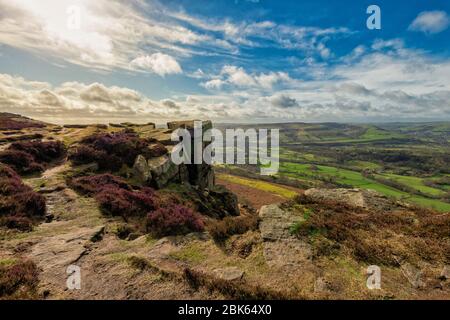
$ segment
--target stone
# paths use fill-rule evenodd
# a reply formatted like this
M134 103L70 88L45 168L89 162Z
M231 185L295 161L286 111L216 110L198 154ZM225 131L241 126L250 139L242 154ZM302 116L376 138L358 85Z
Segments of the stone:
M330 285L324 278L320 277L318 278L317 278L314 284L314 292L317 293L328 293L332 290L330 290Z
M161 156L163 157L153 158L148 160L148 165L151 171L152 179L152 185L159 189L165 187L169 182L178 178L179 168L176 164L173 163L168 155Z
M450 266L445 266L442 271L440 275L439 279L445 281L449 279L450 279Z
M299 266L311 263L312 253L311 246L307 242L292 235L290 230L294 224L304 221L303 214L294 210L285 210L276 204L264 206L260 209L259 216L261 220L259 226L260 231L263 242L263 254L269 266L286 267L298 268Z
M227 267L225 268L216 269L212 272L219 278L223 280L232 281L237 281L242 279L244 275L244 272L236 267Z
M147 161L145 157L141 155L139 155L136 159L134 164L133 167L133 173L134 177L140 181L145 182L151 180L152 176L150 168Z
M305 191L305 195L315 201L320 202L327 201L338 202L353 207L370 209L391 210L393 209L391 201L385 196L373 190L351 189L346 189L342 188L336 189L323 189L313 188ZM398 206L402 206L399 202Z
M402 273L412 286L417 289L425 287L425 283L422 279L422 272L418 269L412 265L408 263L404 263L400 265L400 268Z

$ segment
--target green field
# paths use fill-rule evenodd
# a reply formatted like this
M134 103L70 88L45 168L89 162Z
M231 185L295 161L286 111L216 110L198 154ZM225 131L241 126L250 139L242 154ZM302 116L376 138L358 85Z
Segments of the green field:
M292 178L298 177L303 179L314 180L318 179L326 181L331 177L336 183L359 188L375 190L387 196L413 202L420 205L434 208L440 211L450 211L450 204L439 200L426 198L421 196L413 195L408 193L391 187L370 179L366 178L359 172L323 165L313 166L309 164L302 164L287 162L280 163L280 176L286 175ZM402 177L405 178L412 178L410 177ZM414 181L418 184L417 180Z

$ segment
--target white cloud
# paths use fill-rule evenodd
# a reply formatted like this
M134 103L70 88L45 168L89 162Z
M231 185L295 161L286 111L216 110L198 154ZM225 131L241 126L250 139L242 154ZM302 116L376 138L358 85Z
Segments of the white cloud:
M424 11L419 14L411 24L408 29L414 31L419 31L432 34L441 32L448 28L450 24L450 19L445 11Z
M231 87L250 88L265 90L271 90L276 83L287 84L296 82L285 72L280 72L258 73L249 74L244 68L231 65L224 65L221 71L218 75L213 75L211 80L201 83L202 86L208 89L221 89L226 85Z
M155 73L161 76L164 76L168 74L178 74L182 72L182 70L178 62L172 57L166 54L156 53L149 56L147 55L138 57L131 62L131 66L135 68L148 71L152 73Z

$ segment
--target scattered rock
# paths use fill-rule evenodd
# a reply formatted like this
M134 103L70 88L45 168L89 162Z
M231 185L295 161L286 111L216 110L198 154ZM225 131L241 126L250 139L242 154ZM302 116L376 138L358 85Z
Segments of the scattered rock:
M218 278L229 281L234 281L241 280L245 273L236 267L227 267L225 268L215 269L213 272Z
M320 278L317 278L314 284L314 292L317 293L329 293L331 290L329 282L328 282L322 277L318 277Z
M447 281L449 278L450 280L450 266L445 266L442 271L439 278L440 280Z
M421 278L422 278L422 272L418 269L416 268L412 265L408 263L402 263L400 267L402 273L412 286L417 289L425 287L425 284Z

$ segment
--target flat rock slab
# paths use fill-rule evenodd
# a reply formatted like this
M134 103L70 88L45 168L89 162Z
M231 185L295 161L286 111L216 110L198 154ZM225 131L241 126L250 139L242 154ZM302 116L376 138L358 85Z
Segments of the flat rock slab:
M213 272L215 276L216 276L221 279L229 281L235 281L240 280L244 277L244 272L236 267L228 267L224 268L216 269Z
M93 241L97 236L103 232L104 228L102 225L98 227L90 228L80 228L75 231L46 238L39 242L34 246L30 255L30 258L37 263L39 267L45 270L63 267L65 268L69 265L75 262L84 254L87 249L87 244Z
M285 210L274 204L275 205L263 206L260 210L259 214L261 221L259 226L263 243L263 251L265 259L269 266L286 267L298 268L300 266L310 262L312 253L310 244L290 234L290 229L295 224L304 221L303 214L294 210Z

